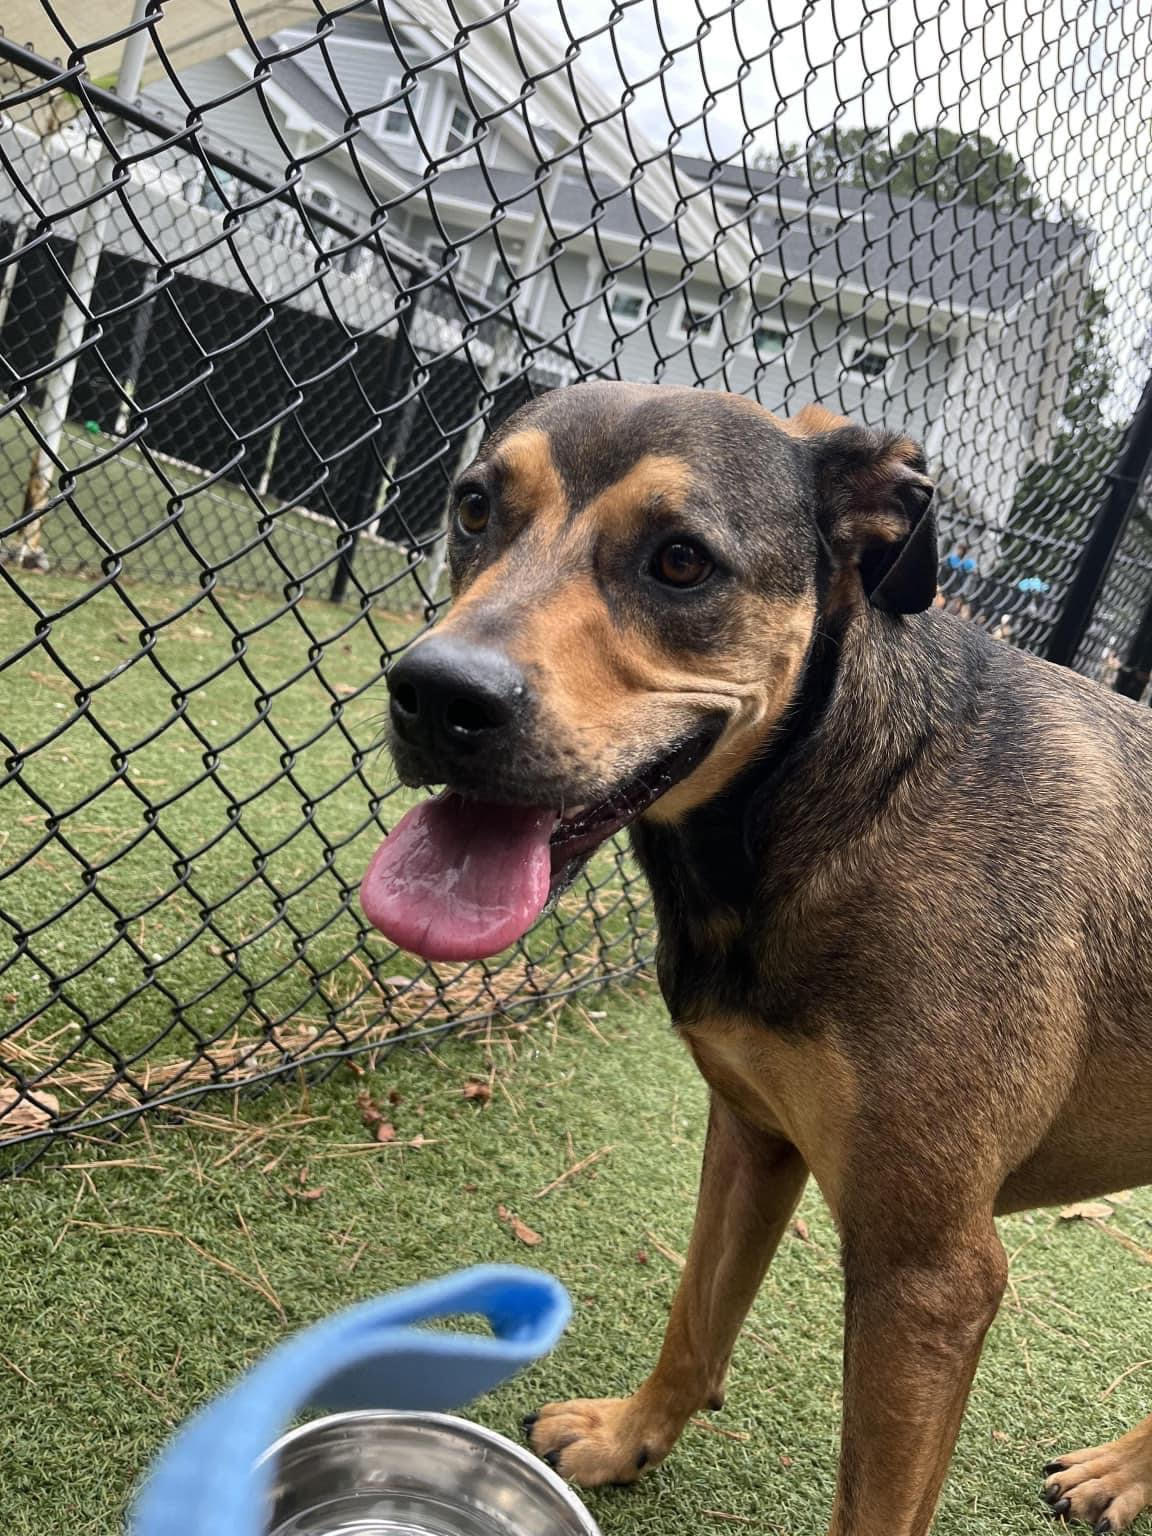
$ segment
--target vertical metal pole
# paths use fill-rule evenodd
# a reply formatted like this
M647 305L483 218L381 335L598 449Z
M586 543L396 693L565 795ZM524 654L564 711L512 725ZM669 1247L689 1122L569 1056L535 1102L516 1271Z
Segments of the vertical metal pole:
M99 199L77 215L75 248L69 275L69 287L57 331L54 354L60 363L48 376L38 420L39 440L24 498L24 513L33 517L25 526L16 562L29 569L45 569L48 563L41 548L42 511L50 497L55 471L55 461L63 434L99 264L108 217L107 199ZM127 39L115 87L117 95L130 101L137 95L150 40L149 30L142 26ZM91 186L94 191L111 174L114 156L104 147L92 167ZM134 0L133 23L145 20L149 0ZM120 130L118 121L109 123L109 136Z
M257 487L257 494L262 497L268 493L273 469L279 446L282 429L282 422L278 422L271 433L264 464Z
M129 354L123 384L124 397L120 404L114 429L117 435L123 435L126 431L139 375L143 366L156 295L149 293L155 279L156 269L151 266L145 266L140 291L141 298L133 318L133 325L129 348Z
M1051 632L1045 654L1049 661L1071 667L1074 663L1130 515L1152 454L1152 377L1145 386L1141 401L1126 433L1114 467L1105 476L1109 486L1086 543L1059 616Z
M342 602L348 586L360 534L375 518L379 500L375 469L378 464L372 443L365 447L364 468L359 480L351 522L353 529L352 537L339 556L329 597L330 602ZM405 328L414 321L424 294L424 289L418 289L411 297L403 323L397 318L395 336L392 340L382 392L387 404L400 397L406 370L406 353L411 353L411 372L419 366L419 359L407 342ZM415 398L407 402L401 413L394 441L383 476L389 478L396 463L403 452L410 432Z
M35 222L30 218L22 218L13 228L12 249L0 283L0 330L2 330L6 320L19 271L21 247L25 238L35 227Z
M1139 626L1132 638L1114 684L1114 691L1137 701L1143 697L1152 676L1152 594L1150 594Z
M482 377L481 398L491 397L499 386L500 378L516 349L517 339L512 329L502 326L500 338L493 344L491 357ZM434 601L438 596L446 561L448 537L447 521L451 510L446 508L436 543L429 560L426 582L428 593ZM471 462L485 434L487 423L483 414L469 429L463 439L453 470L453 478Z

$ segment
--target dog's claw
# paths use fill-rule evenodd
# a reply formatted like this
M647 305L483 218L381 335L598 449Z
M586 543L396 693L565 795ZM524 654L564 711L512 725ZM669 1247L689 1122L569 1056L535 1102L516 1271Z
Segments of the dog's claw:
M1066 1470L1064 1463L1059 1460L1048 1462L1044 1467L1043 1472L1046 1477L1062 1471Z
M1050 1505L1050 1513L1055 1518L1059 1518L1067 1514L1071 1507L1071 1500L1066 1497L1062 1497L1057 1503Z
M538 1421L539 1417L539 1413L531 1413L523 1417L521 1422L523 1431L526 1435L530 1435L533 1428Z
M1063 1496L1059 1485L1054 1485L1051 1487L1046 1487L1041 1489L1041 1496L1049 1505L1053 1505Z
M642 1449L637 1456L635 1464L638 1470L643 1468L648 1464L649 1456L646 1449Z
M554 1470L558 1468L559 1452L554 1449L543 1454L542 1459L544 1463Z
M1097 1522L1093 1528L1094 1536L1109 1536L1113 1529L1110 1519L1108 1517L1104 1517Z

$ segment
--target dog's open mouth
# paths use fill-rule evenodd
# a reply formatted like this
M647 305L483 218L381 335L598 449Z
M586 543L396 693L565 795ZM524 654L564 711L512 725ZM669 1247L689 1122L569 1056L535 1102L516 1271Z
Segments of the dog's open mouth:
M562 888L595 848L631 822L697 766L715 742L715 728L697 734L617 788L602 801L562 817L556 809L485 802L448 790L408 811L377 850L362 881L359 900L369 921L396 945L430 960L465 961L493 956L521 937L541 914L554 890Z

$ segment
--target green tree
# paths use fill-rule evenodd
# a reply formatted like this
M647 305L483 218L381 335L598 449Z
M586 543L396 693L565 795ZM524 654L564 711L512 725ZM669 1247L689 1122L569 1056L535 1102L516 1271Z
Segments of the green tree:
M1041 201L1026 167L1004 146L980 134L963 134L942 127L930 132L907 132L893 145L887 130L833 126L811 137L806 146L787 145L781 155L760 154L760 168L775 168L802 176L815 190L832 182L885 191L898 198L930 197L941 206L955 201L1035 216L1041 211Z

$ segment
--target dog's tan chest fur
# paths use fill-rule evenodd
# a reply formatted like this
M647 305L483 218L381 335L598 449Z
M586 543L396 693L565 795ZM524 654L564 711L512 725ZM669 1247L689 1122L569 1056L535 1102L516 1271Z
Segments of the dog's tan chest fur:
M680 1031L708 1085L745 1121L757 1129L782 1137L798 1149L816 1180L834 1216L838 1213L847 1146L856 1112L858 1089L856 1074L845 1056L825 1037L788 1039L755 1020L718 1014L682 1027Z

